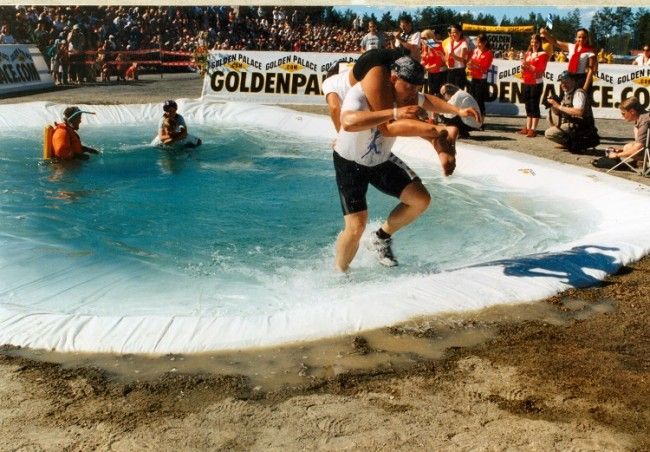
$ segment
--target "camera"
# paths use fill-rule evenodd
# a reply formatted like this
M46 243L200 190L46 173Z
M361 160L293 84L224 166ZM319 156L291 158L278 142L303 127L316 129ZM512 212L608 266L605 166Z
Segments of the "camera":
M557 102L560 102L560 98L556 95L551 95L541 101L541 103L544 107L548 109L551 108L551 104L549 103L549 99L553 99Z

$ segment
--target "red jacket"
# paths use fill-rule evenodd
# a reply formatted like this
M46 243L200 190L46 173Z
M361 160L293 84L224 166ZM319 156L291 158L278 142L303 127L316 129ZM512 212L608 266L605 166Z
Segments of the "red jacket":
M545 51L533 52L527 51L523 60L532 65L533 69L527 69L522 68L522 73L524 84L534 85L538 83L541 78L543 78L546 68L548 60L548 55Z
M492 64L493 58L493 54L491 50L486 50L481 53L478 48L474 50L470 60L474 65L478 65L478 67L472 67L470 70L470 75L472 79L487 79L487 74Z

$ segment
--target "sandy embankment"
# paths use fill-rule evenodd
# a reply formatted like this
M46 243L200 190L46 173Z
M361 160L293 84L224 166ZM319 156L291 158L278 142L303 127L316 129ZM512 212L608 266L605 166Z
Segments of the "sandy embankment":
M650 258L622 269L600 287L572 291L533 305L497 309L465 315L413 321L403 326L368 333L358 338L347 338L251 352L197 357L169 356L152 359L130 356L103 357L57 356L34 352L26 358L7 348L0 357L0 450L70 450L289 449L308 449L553 450L650 450L650 323L648 314ZM1 103L45 100L66 103L128 102L132 103L159 102L174 93L174 97L199 97L200 89L197 79L169 77L165 80L150 79L118 91L115 87L84 87L5 100ZM530 140L513 134L522 121L505 118L490 118L488 132L475 135L477 140L496 147L523 151L570 163L587 164L592 157L558 153L541 138ZM618 121L598 121L604 145L625 141L631 127Z

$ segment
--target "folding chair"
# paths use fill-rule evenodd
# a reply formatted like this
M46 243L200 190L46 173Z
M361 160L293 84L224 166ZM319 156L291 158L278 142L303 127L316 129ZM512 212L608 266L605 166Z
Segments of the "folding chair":
M643 176L650 176L650 131L649 129L646 135L645 146L634 154L625 158L620 162L606 172L608 173L616 169L622 165L625 165L631 170L637 174ZM638 168L630 163L632 161L637 157L639 153L643 153L643 157L642 161L641 168Z

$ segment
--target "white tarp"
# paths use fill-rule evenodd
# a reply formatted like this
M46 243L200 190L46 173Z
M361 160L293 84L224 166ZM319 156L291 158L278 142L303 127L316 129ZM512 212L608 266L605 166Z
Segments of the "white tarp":
M478 309L498 304L527 302L544 298L571 287L589 286L622 266L650 253L650 191L648 187L595 171L517 153L458 143L458 169L452 178L482 178L496 187L533 195L541 192L575 208L591 226L585 236L567 243L557 243L544 252L519 258L488 262L436 273L405 274L386 283L323 292L316 303L298 305L269 313L259 312L237 315L195 315L153 311L151 315L96 314L69 314L31 307L9 294L0 299L0 343L65 351L91 351L133 353L181 353L263 346L356 332L396 323L416 316ZM248 104L210 104L186 100L179 102L179 110L189 123L217 124L221 121L237 124L254 124L298 135L331 138L334 130L328 117L277 108ZM123 106L88 106L98 114L86 119L100 124L120 122L135 123L160 117L160 104ZM65 106L39 103L0 106L0 128L19 128L25 119L53 121ZM393 150L409 164L440 168L430 144L418 138L399 138ZM156 292L141 294L143 299L156 298ZM41 278L39 287L47 290L47 281ZM139 286L135 284L131 295L136 297Z
M47 89L54 86L50 73L44 59L36 47L22 44L11 45L10 44L0 45L0 96L18 92Z
M203 99L227 101L242 101L273 104L304 104L323 105L321 85L327 69L338 60L355 61L359 54L347 54L235 51L212 51L209 56L209 71L204 80ZM619 65L601 64L594 85L594 114L596 118L620 118L618 107L622 100L633 95L638 97L644 106L650 105L650 68L630 65ZM495 59L489 74L490 85L489 100L486 106L488 114L519 116L526 115L522 97L521 61ZM567 63L548 63L543 98L551 94L559 94L558 75L567 68Z

